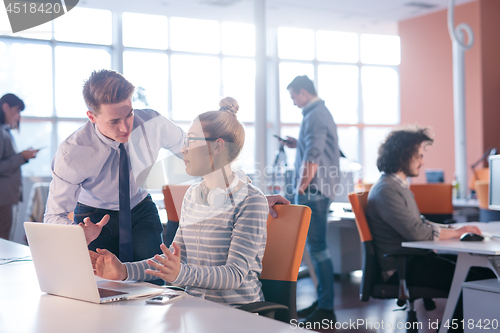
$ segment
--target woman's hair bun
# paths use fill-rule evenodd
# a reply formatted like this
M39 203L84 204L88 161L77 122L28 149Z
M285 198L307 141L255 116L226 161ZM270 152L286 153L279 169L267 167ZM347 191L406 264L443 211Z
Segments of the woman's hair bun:
M235 98L230 97L226 97L219 101L219 107L220 107L219 111L227 111L229 112L236 117L236 113L237 113L239 109L239 105Z

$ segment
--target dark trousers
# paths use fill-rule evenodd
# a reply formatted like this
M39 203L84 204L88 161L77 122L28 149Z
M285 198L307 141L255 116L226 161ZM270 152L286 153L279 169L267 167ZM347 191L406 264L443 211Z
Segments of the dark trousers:
M156 254L161 254L160 244L162 243L162 227L156 206L149 195L136 206L132 210L132 233L133 261L138 261L151 258ZM74 211L75 215L74 221L78 223L83 222L84 218L89 217L93 223L99 222L106 214L110 215L110 220L103 228L100 235L94 241L89 244L89 249L95 251L97 248L106 249L118 256L119 252L119 218L118 220L119 212L92 207L78 203Z
M306 241L306 245L310 254L318 280L317 292L318 296L318 307L327 310L333 310L334 306L334 281L333 264L330 255L327 242L327 216L330 203L330 199L319 193L306 193L305 195L295 195L295 204L305 205L311 208L312 213L307 237Z
M0 238L2 238L8 240L9 238L13 222L13 206L14 205L11 204L7 205L0 205Z

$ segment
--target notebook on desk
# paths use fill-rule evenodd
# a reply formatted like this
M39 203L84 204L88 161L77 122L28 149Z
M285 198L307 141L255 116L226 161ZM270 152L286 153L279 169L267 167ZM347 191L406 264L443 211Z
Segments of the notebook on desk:
M163 292L163 288L145 286L135 283L116 282L107 280L96 281L93 270L83 230L79 225L65 225L25 222L24 225L33 261L41 291L51 294L95 303L104 303L135 298L143 296L156 295Z

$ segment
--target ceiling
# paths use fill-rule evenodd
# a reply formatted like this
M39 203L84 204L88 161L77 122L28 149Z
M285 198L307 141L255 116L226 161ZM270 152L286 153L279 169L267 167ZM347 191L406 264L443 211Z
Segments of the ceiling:
M419 16L446 9L448 5L448 0L266 0L266 19L268 27L273 28L283 26L346 31L391 34L397 34L397 22ZM78 6L108 9L115 11L126 11L174 16L242 22L253 22L254 0L106 0L81 0ZM455 0L456 5L478 0Z

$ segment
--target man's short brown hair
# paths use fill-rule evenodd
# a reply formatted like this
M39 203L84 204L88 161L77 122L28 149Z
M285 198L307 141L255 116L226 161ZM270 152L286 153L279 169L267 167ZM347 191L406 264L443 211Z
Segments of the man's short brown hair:
M88 79L83 86L83 94L84 100L89 110L94 113L98 114L101 104L113 104L120 103L131 98L135 88L133 84L128 81L122 74L112 70L103 69L98 71L93 71Z

